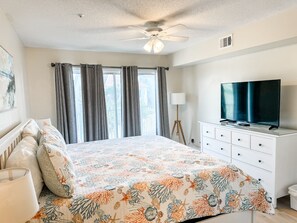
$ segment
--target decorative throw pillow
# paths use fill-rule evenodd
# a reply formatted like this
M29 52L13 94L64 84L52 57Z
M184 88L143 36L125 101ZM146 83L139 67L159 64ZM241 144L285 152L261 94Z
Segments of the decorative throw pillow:
M49 118L47 119L41 119L35 120L40 129L44 129L42 128L46 125L53 125L51 123L51 119Z
M71 197L74 191L74 181L75 175L72 161L65 150L61 149L55 145L47 143L43 143L39 148L37 154L37 158L43 175L44 181L47 187L55 194L61 197L67 197L65 198Z
M43 187L43 182L42 175L37 159L37 153L38 145L35 139L31 136L27 136L20 141L14 150L9 157L6 164L6 168L15 167L21 167L30 169L37 198L38 198L40 194Z
M22 138L25 138L27 136L31 136L38 142L39 142L40 134L40 129L37 124L32 118L23 129L22 134Z
M42 130L41 133L40 142L39 140L39 145L41 145L45 143L48 143L56 146L61 148L62 149L67 149L66 144L64 139L60 132L53 126L51 125L45 125Z

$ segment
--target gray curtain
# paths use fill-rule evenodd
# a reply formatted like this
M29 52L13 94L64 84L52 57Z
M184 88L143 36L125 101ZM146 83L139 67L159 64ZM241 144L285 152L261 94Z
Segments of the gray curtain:
M57 120L57 127L63 136L67 144L72 143L76 143L77 141L76 117L74 90L73 73L71 64L65 64L55 63L55 80L56 98Z
M108 139L108 130L106 110L106 106L104 88L104 84L102 66L100 65L93 65L81 64L81 69L82 91L83 108L84 130L84 137L85 141L91 141L104 139Z
M141 134L140 111L139 93L138 74L138 70L136 66L131 66L127 67L123 67L122 78L122 111L123 133L123 137L136 136L142 135Z
M165 137L170 138L169 122L168 109L167 87L166 80L166 71L164 67L157 67L157 90L158 94L157 119L157 134Z

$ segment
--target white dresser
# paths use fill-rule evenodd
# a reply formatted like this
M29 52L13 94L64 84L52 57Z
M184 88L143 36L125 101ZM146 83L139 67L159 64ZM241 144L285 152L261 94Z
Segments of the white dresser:
M232 125L213 124L200 121L201 145L202 151L233 164L240 168L253 177L259 180L263 186L271 195L275 207L277 204L276 199L288 194L288 187L297 183L297 130L280 129L269 131L267 126L266 129L257 127L243 127Z

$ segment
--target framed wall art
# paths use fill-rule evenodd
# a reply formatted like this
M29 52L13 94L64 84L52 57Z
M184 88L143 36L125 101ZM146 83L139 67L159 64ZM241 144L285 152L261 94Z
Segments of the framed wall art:
M15 93L16 89L15 84L15 77L13 71L13 58L1 45L0 47L0 112L6 111L11 109L15 107Z

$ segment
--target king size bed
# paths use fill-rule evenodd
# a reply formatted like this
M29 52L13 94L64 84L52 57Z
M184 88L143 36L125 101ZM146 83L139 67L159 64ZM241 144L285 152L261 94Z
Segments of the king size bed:
M202 153L198 151L163 137L155 136L142 136L67 145L67 153L72 162L75 175L73 179L73 194L67 197L59 196L44 186L39 198L40 210L29 222L33 223L40 222L94 223L123 222L131 223L168 222L226 222L231 223L236 222L249 223L254 222L254 211L260 211L270 214L274 213L271 199L259 182L236 167ZM5 166L6 160L21 139L22 129L26 123L22 123L0 140L1 168Z

